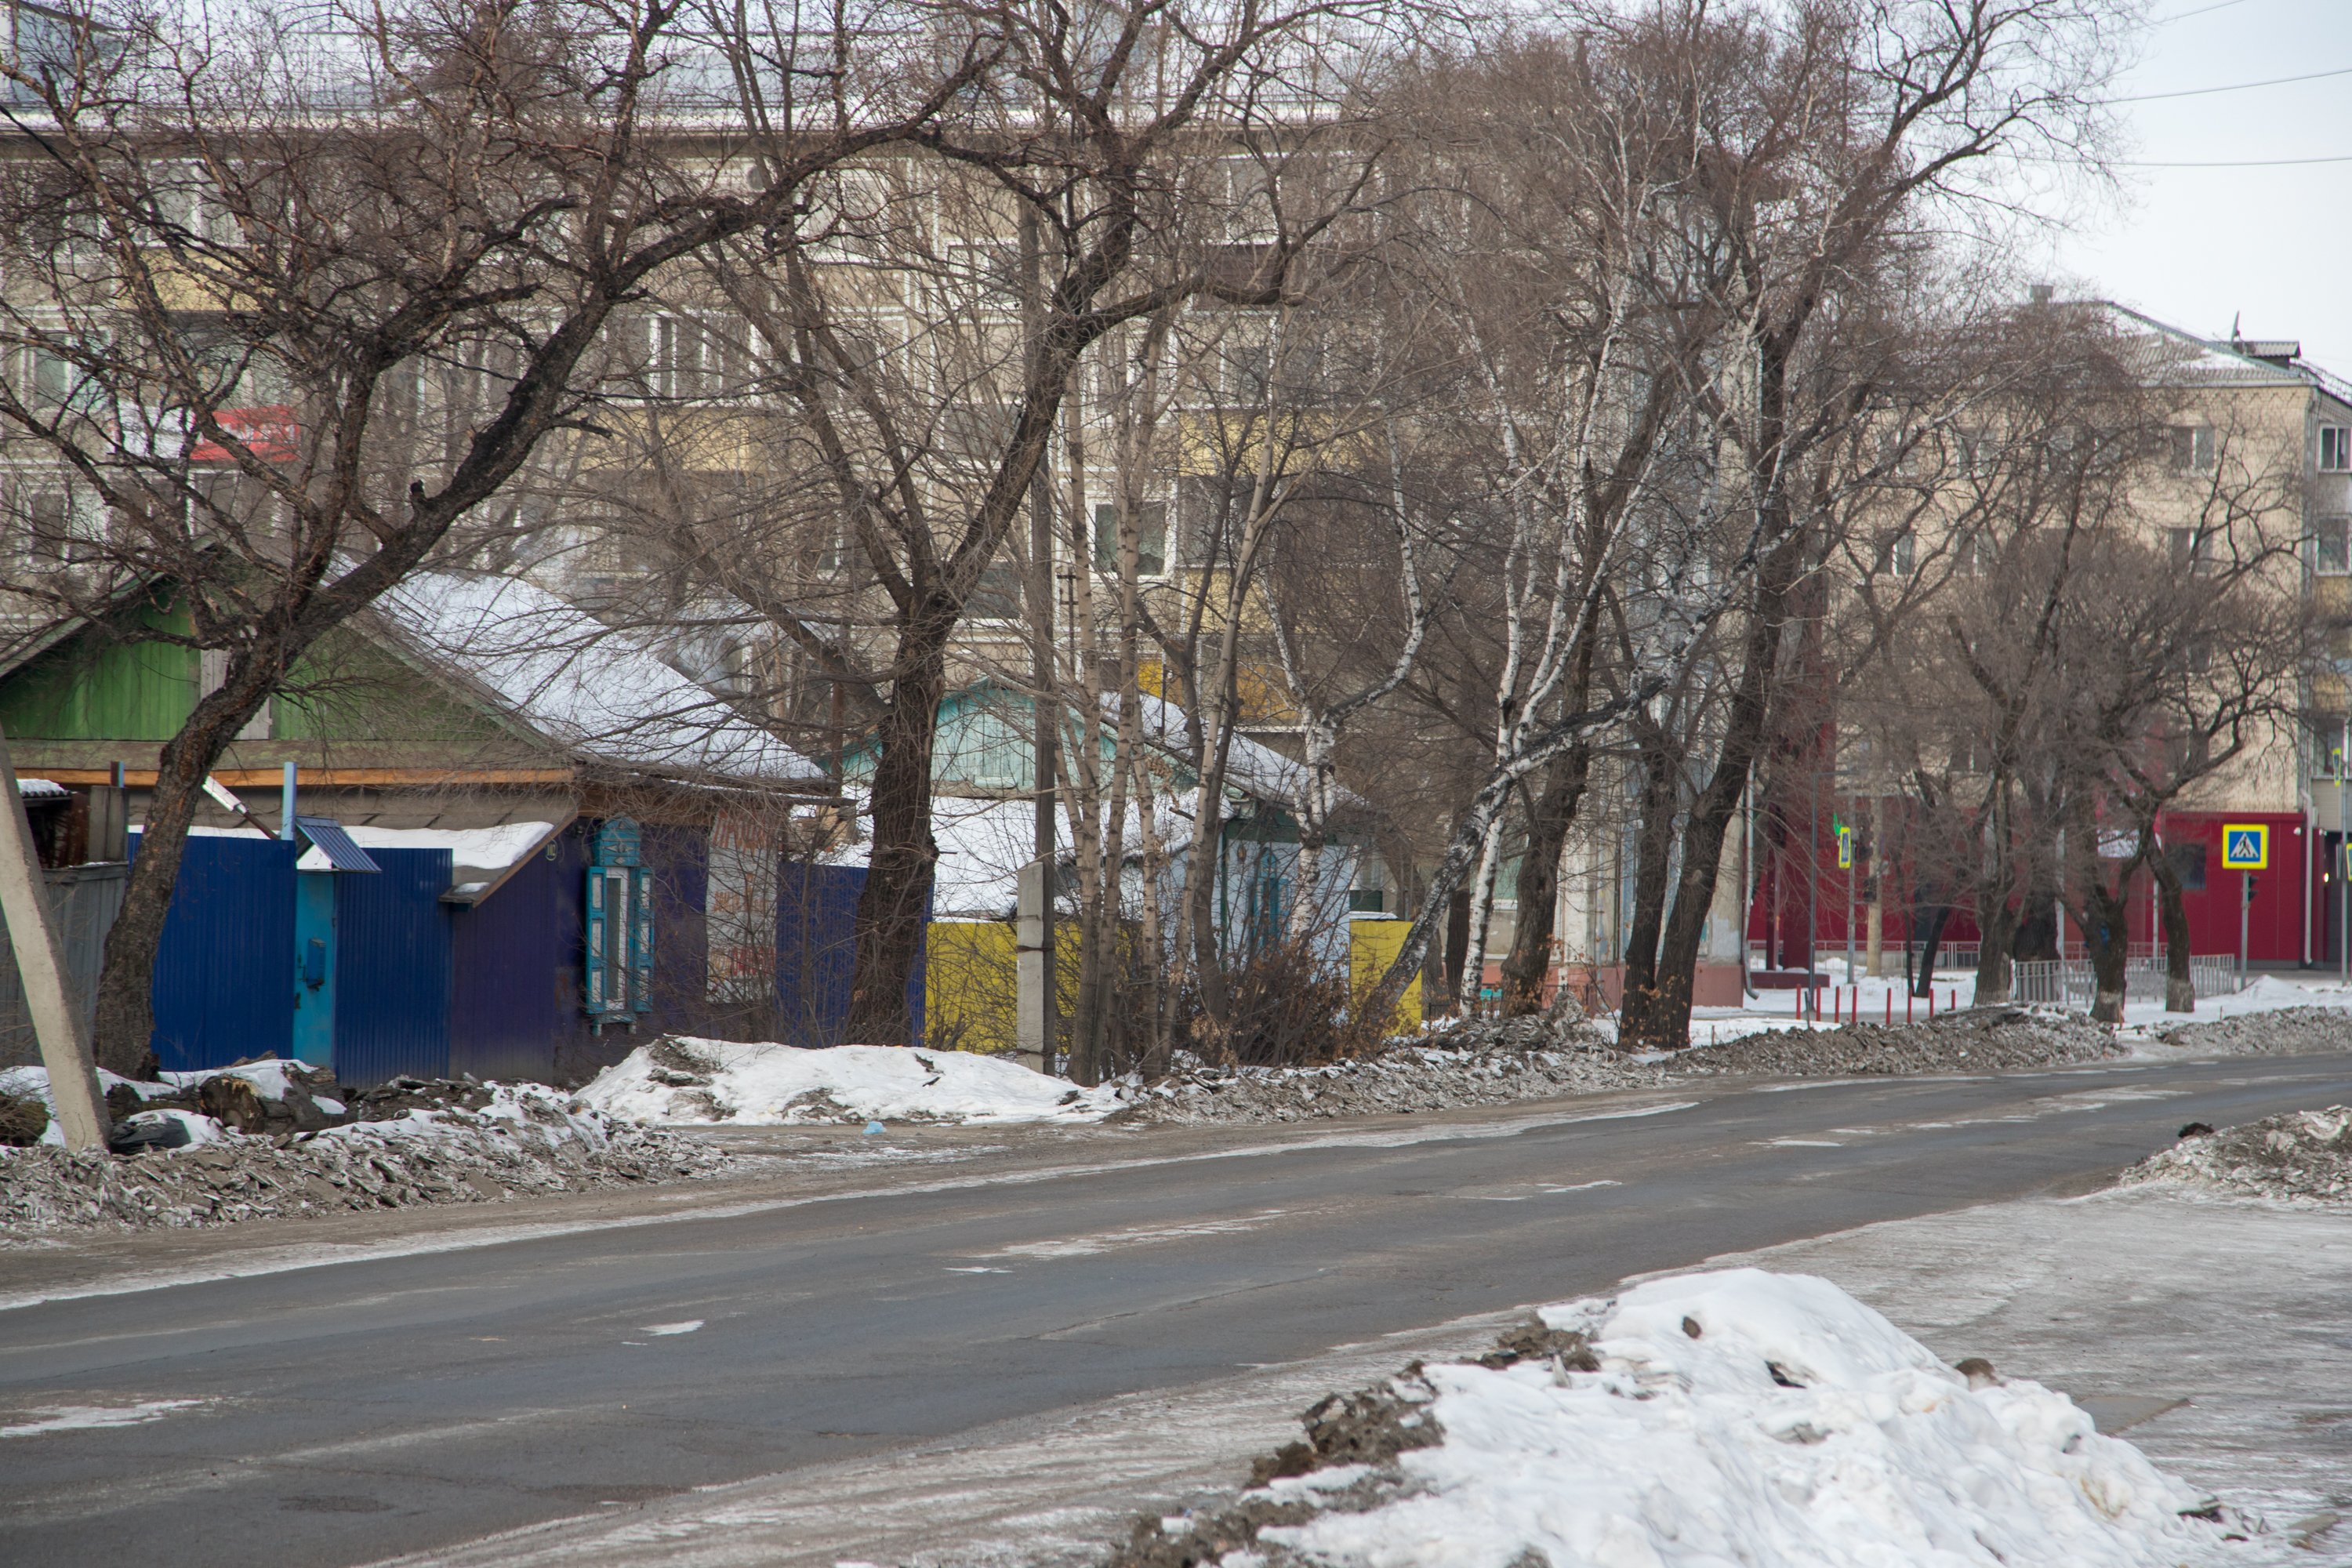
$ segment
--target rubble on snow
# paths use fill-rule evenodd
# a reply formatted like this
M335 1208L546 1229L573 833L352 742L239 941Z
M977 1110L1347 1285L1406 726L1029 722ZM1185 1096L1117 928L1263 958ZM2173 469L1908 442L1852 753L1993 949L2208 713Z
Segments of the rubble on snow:
M1902 1025L1855 1024L1830 1029L1784 1030L1750 1036L1719 1046L1694 1048L1675 1058L1670 1069L1674 1074L1701 1076L1741 1074L1790 1077L1892 1075L2036 1068L2102 1060L2123 1054L2113 1032L2079 1016L2021 1006L1988 1005Z
M1305 1436L1257 1463L1248 1487L1224 1505L1139 1520L1110 1568L1407 1568L1456 1563L1748 1563L1757 1568L1840 1568L1920 1561L2032 1568L2105 1568L2203 1557L2242 1523L2112 1436L2064 1396L1971 1358L1952 1367L1823 1279L1742 1269L1654 1279L1616 1298L1546 1307L1475 1362L1412 1365L1377 1386L1322 1401L1305 1415Z
M1437 1037L1444 1046L1398 1045L1375 1057L1345 1058L1323 1066L1293 1068L1223 1068L1189 1064L1150 1084L1122 1086L1129 1103L1108 1120L1145 1123L1283 1122L1329 1117L1422 1112L1660 1085L1660 1071L1613 1052L1593 1037L1567 1042L1536 1018L1511 1020L1500 1029L1476 1020Z
M2158 1024L2151 1030L2163 1044L2210 1056L2313 1054L2352 1050L2352 1011L2340 1006L2306 1005L2234 1014L2209 1020Z
M2352 1208L2352 1107L2336 1106L2325 1110L2294 1111L2217 1131L2196 1123L2183 1129L2180 1142L2126 1171L2121 1180L2126 1185L2161 1184L2219 1195L2264 1198L2309 1206Z
M717 1173L732 1157L676 1135L616 1121L573 1106L565 1093L540 1086L399 1079L377 1089L340 1097L299 1064L269 1062L150 1084L105 1076L116 1129L111 1152L72 1151L46 1141L0 1148L0 1234L94 1227L179 1228L426 1204L473 1203ZM0 1116L47 1129L46 1078L35 1068L0 1073Z

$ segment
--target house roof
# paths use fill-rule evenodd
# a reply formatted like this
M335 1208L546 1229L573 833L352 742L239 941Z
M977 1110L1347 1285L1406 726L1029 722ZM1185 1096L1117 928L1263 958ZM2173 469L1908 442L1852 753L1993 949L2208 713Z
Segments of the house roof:
M642 635L615 630L544 589L518 577L431 572L413 576L376 601L373 622L401 647L459 679L518 725L589 760L668 774L771 784L829 783L824 769L661 660Z
M2099 303L2122 320L2126 332L2138 328L2137 372L2158 384L2225 388L2294 387L2318 390L2352 407L2352 384L2301 357L2300 343L2289 340L2204 339L2111 300Z
M1227 784L1231 788L1265 802L1294 810L1307 790L1311 776L1306 764L1237 732L1232 738L1227 763ZM1156 696L1139 693L1139 716L1144 739L1175 757L1188 756L1191 743L1191 717L1184 710ZM1343 786L1337 791L1337 805L1344 811L1362 808L1368 803ZM1104 700L1108 721L1115 722L1120 700L1116 693L1107 694Z

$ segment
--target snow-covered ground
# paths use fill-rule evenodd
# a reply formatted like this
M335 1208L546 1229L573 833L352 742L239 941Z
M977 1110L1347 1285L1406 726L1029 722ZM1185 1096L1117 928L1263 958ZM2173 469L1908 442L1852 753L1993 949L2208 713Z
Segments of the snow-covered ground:
M1850 1022L1879 1024L1925 1020L1931 1015L1928 1001L1910 997L1900 973L1872 980L1858 962L1850 975L1843 956L1823 959L1818 966L1831 983L1821 994L1822 1018L1798 1017L1798 992L1763 992L1738 1007L1693 1007L1691 1035L1693 1046L1717 1045L1767 1031L1831 1029ZM2148 1034L2164 1026L2294 1007L2325 1006L2352 1009L2352 990L2326 971L2290 974L2262 973L2238 994L2200 999L2193 1015L2167 1013L2160 1001L2132 1002L2126 1006L2126 1029L2134 1034ZM1974 1005L1975 980L1971 971L1940 972L1935 984L1934 1016ZM1614 1020L1594 1019L1596 1026L1612 1027Z
M464 1101L375 1110L375 1118L273 1135L240 1133L210 1115L174 1106L140 1110L124 1119L129 1125L183 1134L132 1158L64 1150L54 1119L41 1144L0 1148L0 1236L92 1226L188 1227L259 1218L433 1203L497 1201L512 1195L714 1173L731 1168L737 1157L577 1106L563 1092L542 1086L495 1084L462 1087ZM303 1093L301 1065L272 1060L212 1072L167 1075L175 1081L146 1083L102 1075L109 1087L127 1083L144 1099L195 1087L215 1075L242 1078L270 1101ZM0 1072L0 1092L52 1103L44 1068L18 1068ZM342 1116L341 1103L314 1095L311 1100Z
M1274 1512L1244 1550L1222 1554L1224 1568L1297 1563L1387 1568L1536 1563L1654 1568L1884 1568L1890 1564L2099 1568L2222 1560L2222 1526L2198 1517L2214 1500L2159 1470L2128 1443L2097 1434L2091 1417L2059 1393L1980 1367L1963 1373L1826 1279L1748 1268L1665 1278L1620 1295L1541 1309L1551 1342L1507 1364L1441 1363L1396 1378L1393 1461L1333 1465L1268 1483L1240 1504L1305 1504L1306 1520ZM1199 1528L1181 1519L1161 1523L1171 1536ZM1155 1559L1141 1541L1127 1560Z
M1118 1089L1085 1089L1041 1075L1011 1059L965 1052L865 1046L807 1049L782 1045L678 1037L636 1048L579 1091L577 1100L593 1110L642 1124L777 1125L872 1121L996 1123L1098 1121L1123 1103Z
M2027 1200L1896 1221L1709 1261L1825 1276L1952 1358L1976 1354L2062 1389L2159 1465L2260 1523L2252 1541L2226 1558L2309 1568L2352 1568L2352 1338L2344 1333L2341 1304L2352 1290L2352 1215L2141 1184L2072 1200Z

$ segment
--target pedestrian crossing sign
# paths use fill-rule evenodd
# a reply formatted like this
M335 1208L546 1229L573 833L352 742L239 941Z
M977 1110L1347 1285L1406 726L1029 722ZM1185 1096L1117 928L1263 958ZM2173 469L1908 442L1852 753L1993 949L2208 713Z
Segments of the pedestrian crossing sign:
M1853 830L1850 826L1841 826L1836 830L1837 863L1839 869L1852 869L1854 860Z
M2254 871L2267 868L2268 825L2225 824L2223 827L2222 867L2225 870Z

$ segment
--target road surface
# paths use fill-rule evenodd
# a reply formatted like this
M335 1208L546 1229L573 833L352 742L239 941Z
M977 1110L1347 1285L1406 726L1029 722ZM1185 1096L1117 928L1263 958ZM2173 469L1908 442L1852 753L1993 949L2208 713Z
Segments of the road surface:
M698 1207L675 1186L575 1219L433 1249L430 1234L345 1259L196 1282L120 1273L30 1304L0 1262L0 1563L350 1564L451 1546L499 1531L641 1504L671 1493L898 1450L974 1427L1147 1390L1181 1390L1433 1323L1601 1289L1627 1274L1995 1199L2087 1189L2197 1120L2221 1126L2288 1109L2352 1101L2352 1056L2105 1066L1985 1078L1670 1086L1659 1091L1430 1117L1196 1132L1090 1133L1045 1156L872 1174L811 1199L781 1182L770 1197Z

